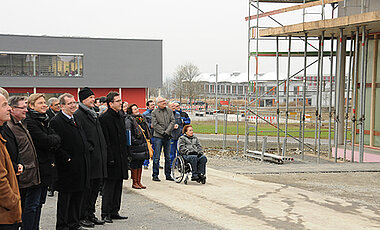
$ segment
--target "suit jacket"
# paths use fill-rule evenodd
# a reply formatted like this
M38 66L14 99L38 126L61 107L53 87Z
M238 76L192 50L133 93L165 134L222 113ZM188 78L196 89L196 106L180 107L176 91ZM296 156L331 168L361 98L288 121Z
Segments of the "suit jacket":
M87 158L89 153L88 150L88 145L83 128L82 128L79 120L74 116L75 123L66 116L61 111L50 121L50 125L61 138L61 146L55 153L55 159L57 170L57 179L54 184L56 189L63 192L74 192L83 191L84 189L89 187L89 166Z
M8 153L5 145L6 141L0 134L0 224L13 224L21 222L21 203L18 184L11 160Z
M91 114L88 108L87 109L82 106L85 106L80 104L79 109L74 113L79 120L81 125L85 132L88 143L89 148L90 174L90 179L96 179L103 178L107 177L107 147L106 143L100 123L96 112L92 113L96 115L96 118Z
M128 179L129 159L129 153L127 149L126 142L126 131L124 123L122 116L111 108L110 107L107 111L100 116L99 119L107 145L107 178L116 180L123 179Z

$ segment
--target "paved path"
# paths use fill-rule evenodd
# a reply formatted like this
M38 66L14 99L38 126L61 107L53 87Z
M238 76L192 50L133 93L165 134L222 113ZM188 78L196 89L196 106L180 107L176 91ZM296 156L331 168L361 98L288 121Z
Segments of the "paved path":
M380 210L375 210L339 199L284 185L264 182L251 179L243 175L212 169L208 169L208 180L205 186L191 181L188 185L173 183L168 183L168 181L156 182L151 181L150 171L144 171L143 181L149 188L138 192L148 198L163 204L181 213L185 213L197 219L228 229L380 229Z

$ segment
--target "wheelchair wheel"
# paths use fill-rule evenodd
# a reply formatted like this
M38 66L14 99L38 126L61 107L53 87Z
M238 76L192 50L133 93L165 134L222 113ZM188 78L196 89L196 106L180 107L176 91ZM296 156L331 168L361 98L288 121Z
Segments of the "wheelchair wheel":
M179 156L177 156L173 161L172 165L171 174L172 178L176 181L175 182L179 183L183 180L185 172L185 164L183 158Z

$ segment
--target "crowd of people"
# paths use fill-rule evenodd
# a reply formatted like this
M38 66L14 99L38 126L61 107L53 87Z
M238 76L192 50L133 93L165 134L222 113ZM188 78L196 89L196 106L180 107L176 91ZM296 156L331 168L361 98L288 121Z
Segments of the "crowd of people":
M57 98L51 98L46 102L45 94L37 93L28 96L10 96L5 89L0 88L0 229L39 229L41 210L48 196L54 196L54 191L58 191L56 219L56 229L85 229L122 219L129 218L120 214L123 180L128 179L130 170L133 189L147 189L141 182L143 167L148 170L150 159L153 159L152 181L159 182L160 155L163 150L165 158L164 171L166 180L174 181L171 175L171 165L179 150L186 160L192 164L192 180L196 181L205 177L205 166L207 159L198 140L193 134L190 117L182 110L178 102L167 102L166 98L158 97L156 101L148 100L146 110L142 115L137 105L123 102L118 92L109 92L106 97L96 98L92 90L86 87L78 91L79 103L70 93L65 93ZM95 206L99 193L102 195L101 218L97 218Z

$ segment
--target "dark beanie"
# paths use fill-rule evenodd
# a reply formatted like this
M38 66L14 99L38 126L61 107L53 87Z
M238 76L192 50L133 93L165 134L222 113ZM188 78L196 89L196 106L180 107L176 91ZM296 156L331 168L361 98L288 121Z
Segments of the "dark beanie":
M79 92L79 99L81 103L84 99L85 99L92 95L94 95L93 91L89 88L87 87L82 88Z

